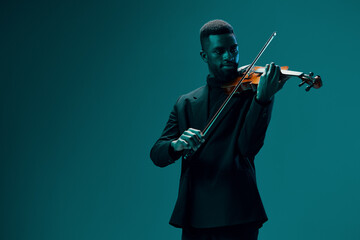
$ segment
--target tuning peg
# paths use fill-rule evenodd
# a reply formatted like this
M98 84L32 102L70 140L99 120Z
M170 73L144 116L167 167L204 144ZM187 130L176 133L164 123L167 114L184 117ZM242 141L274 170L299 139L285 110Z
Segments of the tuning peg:
M307 81L302 81L298 86L300 87L304 85L306 82Z
M310 84L312 85L307 86L305 90L308 92L314 85L315 84Z

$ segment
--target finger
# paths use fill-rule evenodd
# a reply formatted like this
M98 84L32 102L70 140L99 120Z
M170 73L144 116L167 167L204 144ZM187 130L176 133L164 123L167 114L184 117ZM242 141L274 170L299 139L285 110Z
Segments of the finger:
M188 130L183 133L188 136L193 140L195 141L196 145L200 144L202 141L202 139L198 137L198 136L197 134L192 132L193 131Z
M187 149L193 149L195 148L195 144L189 137L185 136L181 136L181 139L179 140L184 141L187 143L186 148Z
M204 141L202 132L201 131L197 129L189 128L188 131L190 131L195 134L196 134L197 138L198 136L199 141L203 142Z
M264 75L268 74L269 68L270 67L269 64L266 64L265 67L265 71L264 69L263 75Z
M270 81L273 77L275 69L275 65L274 62L271 62L268 73L268 77Z
M189 149L192 147L187 143L189 142L184 141L186 140L180 139L179 140L180 144L182 145L183 149Z
M199 145L200 142L196 139L195 134L193 135L195 136L188 135L185 131L184 133L180 138L185 140L190 146L191 148L195 148L198 144Z
M280 69L281 68L277 65L275 66L274 75L272 81L274 84L279 85Z
M189 143L191 147L193 147L197 145L198 143L196 139L195 139L190 135L184 132L184 134L180 137Z
M190 131L185 131L184 134L185 136L183 137L189 137L188 142L189 142L192 149L196 151L199 148L203 141L200 139L198 137L195 133L193 133Z

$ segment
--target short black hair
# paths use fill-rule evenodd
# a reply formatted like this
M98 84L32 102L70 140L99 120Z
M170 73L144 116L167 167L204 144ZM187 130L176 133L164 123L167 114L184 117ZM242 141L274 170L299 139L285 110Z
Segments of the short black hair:
M204 44L206 39L211 35L217 35L230 33L234 34L233 27L227 22L223 20L219 19L215 19L208 22L203 25L200 30L200 41L202 49L204 50Z

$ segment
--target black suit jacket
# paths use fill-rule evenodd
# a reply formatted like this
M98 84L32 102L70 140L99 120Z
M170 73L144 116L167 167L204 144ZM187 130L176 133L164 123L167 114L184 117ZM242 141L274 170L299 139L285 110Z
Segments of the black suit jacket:
M246 91L233 97L221 116L206 136L206 141L190 160L182 161L178 197L170 220L170 224L177 227L193 227L202 228L226 226L239 224L256 223L261 224L267 220L266 214L258 192L255 175L254 158L264 143L264 138L270 119L273 101L266 104L260 104L255 98L255 93L251 91ZM180 152L174 152L170 145L172 141L176 139L188 128L203 129L210 119L208 106L209 98L209 86L206 85L180 97L175 104L165 128L161 136L154 145L150 154L152 160L158 167L164 167L174 162L184 153Z

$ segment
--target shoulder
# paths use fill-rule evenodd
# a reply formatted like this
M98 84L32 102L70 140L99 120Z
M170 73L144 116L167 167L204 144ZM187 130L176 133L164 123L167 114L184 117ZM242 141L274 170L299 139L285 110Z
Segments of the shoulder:
M208 86L206 85L204 85L188 93L182 95L178 98L177 103L180 104L186 102L190 100L197 99L207 95L208 91Z

